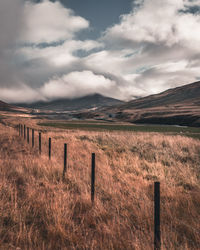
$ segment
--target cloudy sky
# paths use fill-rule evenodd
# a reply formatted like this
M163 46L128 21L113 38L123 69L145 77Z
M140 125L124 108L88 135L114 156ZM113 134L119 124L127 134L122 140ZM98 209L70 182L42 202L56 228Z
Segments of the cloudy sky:
M160 92L167 89L200 80L200 0L63 0L57 1L43 0L0 0L0 100L8 102L31 102L41 100L49 100L66 97L77 97L89 94L97 93L125 100Z

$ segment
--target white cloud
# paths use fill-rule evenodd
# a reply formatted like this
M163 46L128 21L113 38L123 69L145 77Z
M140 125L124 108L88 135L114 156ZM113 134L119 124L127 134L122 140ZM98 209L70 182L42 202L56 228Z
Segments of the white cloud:
M164 63L160 65L156 65L155 68L158 70L165 72L165 73L170 72L178 72L186 69L186 68L188 64L189 63L185 60L181 60L183 61L173 62Z
M89 27L89 22L85 19L79 16L75 16L72 10L65 8L61 4L61 3L57 1L53 3L47 0L45 0L39 3L26 2L24 10L25 20L26 20L26 24L24 28L24 33L21 39L22 42L33 43L50 43L57 42L68 39L72 39L78 31Z
M198 5L199 1L177 0L167 0L163 1L157 0L138 0L130 14L122 15L120 23L108 28L104 33L102 39L107 46L107 51L98 54L104 55L104 63L107 67L106 70L120 76L128 82L129 90L127 97L135 93L135 95L142 93L146 95L164 90L170 87L177 86L195 81L199 76L200 60L199 62L200 48L200 15L187 11L188 6L191 7ZM94 54L88 57L87 63L91 65L98 61L98 55ZM122 52L129 49L133 53L128 56ZM116 50L122 55L117 57Z
M30 102L33 100L35 101L44 100L44 99L37 90L31 88L23 84L21 84L17 87L7 88L6 87L0 88L0 96L1 100L3 100L9 103L10 103L17 102L15 103L25 102L29 103Z
M156 43L157 44L161 43L167 46L171 46L175 44L191 46L191 40L192 42L192 47L195 43L196 46L200 41L200 16L191 13L179 12L186 9L188 1L182 0L167 0L163 1L157 0L146 0L140 6L137 10L133 10L130 14L124 15L121 18L121 22L108 29L105 33L104 39L114 41L126 41L132 42L132 46L136 45L140 42ZM193 5L196 5L194 0ZM189 2L191 6L192 2Z
M80 50L88 52L96 48L100 48L104 45L96 41L90 40L81 41L77 40L68 40L63 43L63 44L55 46L50 46L42 48L36 47L25 47L18 50L18 55L22 55L26 57L26 59L30 60L37 59L44 59L53 64L53 65L57 67L70 65L70 64L75 62L80 59L75 55L77 51L81 51Z
M54 2L47 0L38 3L16 0L14 5L12 0L1 0L0 5L0 27L3 32L4 36L0 36L0 86L0 99L12 101L31 101L41 99L52 99L62 97L73 97L91 94L96 92L121 99L129 99L135 96L142 96L154 93L195 81L200 75L200 13L189 13L188 9L199 5L200 1L178 0L138 0L133 2L133 8L130 13L122 16L119 23L109 27L98 41L89 40L81 41L76 38L76 33L89 27L89 23L85 18L77 16L69 9L61 5L59 1ZM13 44L20 41L21 46L14 49Z
M72 72L68 74L61 77L55 77L48 82L44 84L45 85L41 88L41 92L46 98L53 99L62 97L66 97L70 98L82 96L95 93L101 93L106 95L107 92L111 90L115 87L115 82L110 80L106 78L102 75L97 75L90 71L81 71L83 72L75 71L77 72Z

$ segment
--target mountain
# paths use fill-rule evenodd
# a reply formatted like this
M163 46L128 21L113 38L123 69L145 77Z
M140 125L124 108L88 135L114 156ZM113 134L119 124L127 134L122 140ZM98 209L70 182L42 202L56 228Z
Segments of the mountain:
M6 103L2 101L0 101L0 111L4 111L15 112L21 112L19 113L24 112L22 113L27 112L27 110L23 108L13 105Z
M90 95L78 98L70 99L61 99L55 100L48 102L42 102L42 101L29 104L18 104L18 106L26 107L30 108L43 110L60 111L75 111L89 109L96 109L102 107L117 105L125 103L124 102L113 98L102 96L104 95L97 94L93 94L95 95Z
M11 110L12 106L2 101L0 101L0 111L7 111Z
M116 107L104 109L101 113L95 115L102 118L106 118L108 113L113 116L117 120L126 121L135 123L158 124L180 125L189 126L200 126L200 82L196 82L191 84L186 85L172 89L167 90L161 93L130 101Z
M128 108L133 108L140 109L156 107L167 105L176 105L174 104L183 105L195 105L200 106L200 81L198 82L197 82L186 85L172 89L167 90L161 93L134 100L130 101L121 107Z
M2 101L0 101L0 111L15 111L20 110L20 108L10 104L6 103Z

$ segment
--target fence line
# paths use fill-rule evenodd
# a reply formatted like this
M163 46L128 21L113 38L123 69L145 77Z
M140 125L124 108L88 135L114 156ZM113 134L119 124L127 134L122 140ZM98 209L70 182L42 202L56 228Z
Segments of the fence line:
M160 250L161 248L161 240L160 219L160 182L154 182L154 250ZM95 192L95 153L92 153L91 158L91 200L92 204L94 204ZM67 162L68 158L67 149L68 144L64 143L64 162L62 178L64 182L67 169ZM24 137L25 140L26 138L26 125L22 126L24 125L19 124L19 136ZM41 132L39 132L39 152L41 155L42 149ZM49 160L51 160L51 153L52 147L51 142L51 138L49 138ZM34 129L32 129L32 147L34 147ZM27 141L29 144L29 129L27 126ZM24 134L23 131L23 127L24 129Z

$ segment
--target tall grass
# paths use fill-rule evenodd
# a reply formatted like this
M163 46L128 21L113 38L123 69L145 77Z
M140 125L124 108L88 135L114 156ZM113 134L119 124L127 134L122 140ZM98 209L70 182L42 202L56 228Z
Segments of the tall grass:
M42 156L37 153L38 142L37 138L34 149L18 136L18 133L11 128L0 125L0 244L2 249L14 249L18 248L25 249L153 249L153 182L157 180L161 181L161 217L162 249L198 249L200 241L200 141L182 136L168 136L157 133L111 132L71 131L48 128L43 128L42 139ZM96 185L95 204L93 207L90 200L90 177L91 155L92 151L96 153ZM64 143L68 143L68 167L65 181L62 181L63 157ZM48 160L48 137L52 137L52 161Z

